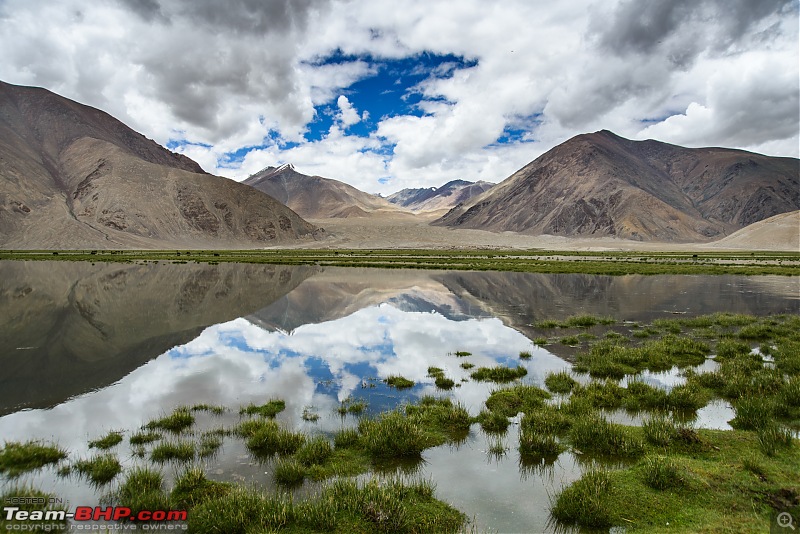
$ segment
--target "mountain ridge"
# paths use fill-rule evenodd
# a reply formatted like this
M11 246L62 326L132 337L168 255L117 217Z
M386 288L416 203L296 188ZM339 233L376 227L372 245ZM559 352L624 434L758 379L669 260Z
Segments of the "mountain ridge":
M691 149L652 140L631 141L606 130L576 136L540 156L485 193L455 207L432 224L453 227L570 236L614 236L628 239L688 242L716 239L770 216L800 208L799 161L795 158L776 158L739 150L714 147Z
M0 81L0 248L207 248L252 247L321 237L323 232L268 196L228 179L208 174L190 158L174 153L141 135L106 113L73 101L41 88L17 86Z

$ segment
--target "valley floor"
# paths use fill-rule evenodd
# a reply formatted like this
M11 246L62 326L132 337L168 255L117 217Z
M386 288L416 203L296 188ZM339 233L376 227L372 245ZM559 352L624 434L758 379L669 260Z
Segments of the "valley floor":
M748 227L727 238L718 241L705 243L674 243L634 241L609 237L591 238L572 238L547 235L533 236L510 232L497 233L481 230L448 228L428 225L429 219L422 216L412 219L405 217L318 219L309 221L325 229L329 237L322 241L304 242L299 247L306 248L388 249L482 249L491 248L507 250L518 249L538 249L576 251L641 251L645 252L751 250L800 251L800 212L794 212L777 224L747 232Z

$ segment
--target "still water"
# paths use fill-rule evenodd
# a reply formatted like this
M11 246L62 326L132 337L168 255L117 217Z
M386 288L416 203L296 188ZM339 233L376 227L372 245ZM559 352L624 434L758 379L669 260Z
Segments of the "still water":
M460 364L467 360L476 366L523 365L529 372L523 381L541 386L547 373L569 368L575 349L556 344L538 348L530 340L541 334L532 323L586 313L645 323L655 318L726 311L759 315L800 312L800 280L785 277L548 275L513 273L379 270L255 265L92 264L65 262L0 262L0 441L39 439L56 442L70 451L70 461L91 456L87 442L113 430L135 431L139 426L182 405L204 403L227 406L232 410L220 416L199 414L198 429L234 426L241 406L280 397L287 407L278 417L288 427L310 433L329 433L357 422L351 415L343 419L336 410L345 398L366 400L368 415L429 394L451 396L476 416L493 386L470 380ZM479 528L513 533L546 529L548 497L580 476L581 464L571 453L563 453L552 467L520 466L514 426L499 440L508 450L500 459L486 452L499 438L487 437L476 424L463 444L426 450L421 464L407 467L408 475L434 480L438 496L472 517ZM203 462L210 477L272 487L269 465L260 465L250 457L239 439L226 437L221 454ZM62 479L46 468L22 481L71 501L71 506L96 504L103 495L75 478ZM701 410L698 425L725 429L733 413L725 402L715 402ZM450 392L438 391L426 371L429 366L440 367L460 385ZM403 375L418 384L400 393L380 382L390 375ZM643 379L668 389L681 381L675 372L649 374ZM127 466L139 462L125 445L114 451ZM303 420L303 412L320 415L317 422ZM455 351L471 351L469 358L455 358ZM519 361L520 351L531 352L531 360Z

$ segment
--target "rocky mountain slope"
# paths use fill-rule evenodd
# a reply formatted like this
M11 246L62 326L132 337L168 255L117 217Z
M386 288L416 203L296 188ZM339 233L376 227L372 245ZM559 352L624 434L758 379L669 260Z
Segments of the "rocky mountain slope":
M191 159L171 152L134 131L104 112L69 100L44 89L16 86L0 82L0 248L91 248L254 247L290 242L322 235L321 231L275 200L242 184L206 173Z
M457 205L468 201L473 197L485 192L496 184L484 181L472 182L461 180L453 180L438 188L407 188L386 197L389 202L409 209L415 212L432 211L447 209L451 209Z
M745 226L777 214L800 209L800 161L795 158L780 158L724 148L685 148L656 141L630 141L605 130L589 134L578 135L544 154L487 192L457 206L433 224L454 227L568 236L613 236L630 239L676 242L706 241L723 237Z
M366 193L343 182L318 176L310 176L300 173L289 163L278 167L268 167L247 178L243 183L248 185L273 197L306 219L317 219L361 217L373 217L388 213L397 214L405 211L379 196Z

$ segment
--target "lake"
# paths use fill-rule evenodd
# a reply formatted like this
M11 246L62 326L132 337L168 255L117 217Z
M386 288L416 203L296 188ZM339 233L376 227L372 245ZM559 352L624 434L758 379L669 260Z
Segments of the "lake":
M287 406L277 419L293 430L327 435L345 426L356 426L357 417L337 413L342 402L365 401L367 417L429 394L457 399L475 416L495 385L474 381L460 364L524 366L528 372L522 382L542 386L546 374L568 368L578 348L555 342L540 348L531 341L543 333L533 325L545 319L562 320L575 314L589 314L645 324L655 319L698 315L722 311L758 315L800 312L800 279L783 277L550 275L522 273L359 269L233 264L94 264L74 262L2 262L0 268L0 438L4 441L38 439L56 442L70 451L70 460L92 455L87 442L116 429L129 433L180 406L204 403L232 408L222 415L198 413L198 430L235 426L239 407L282 398ZM548 497L580 476L582 462L570 452L562 453L552 466L532 466L520 464L514 427L503 437L488 436L475 424L464 442L426 450L420 463L385 469L434 481L437 497L465 512L479 528L509 532L539 531L548 528ZM220 453L202 462L210 478L274 487L269 468L251 457L240 439L227 437ZM68 500L72 506L97 504L113 484L100 492L75 477L59 478L51 467L22 478L24 482ZM727 402L714 401L700 411L696 425L724 429L733 414ZM667 389L682 381L677 372L649 373L642 379ZM446 392L437 389L428 367L442 368L459 386ZM398 391L382 382L391 375L401 375L416 382L414 387ZM139 462L125 440L115 451L127 467ZM508 450L501 456L490 454L489 447L499 444ZM529 352L532 358L520 361L519 352ZM631 423L626 413L611 416ZM457 351L472 353L467 357L455 357Z

